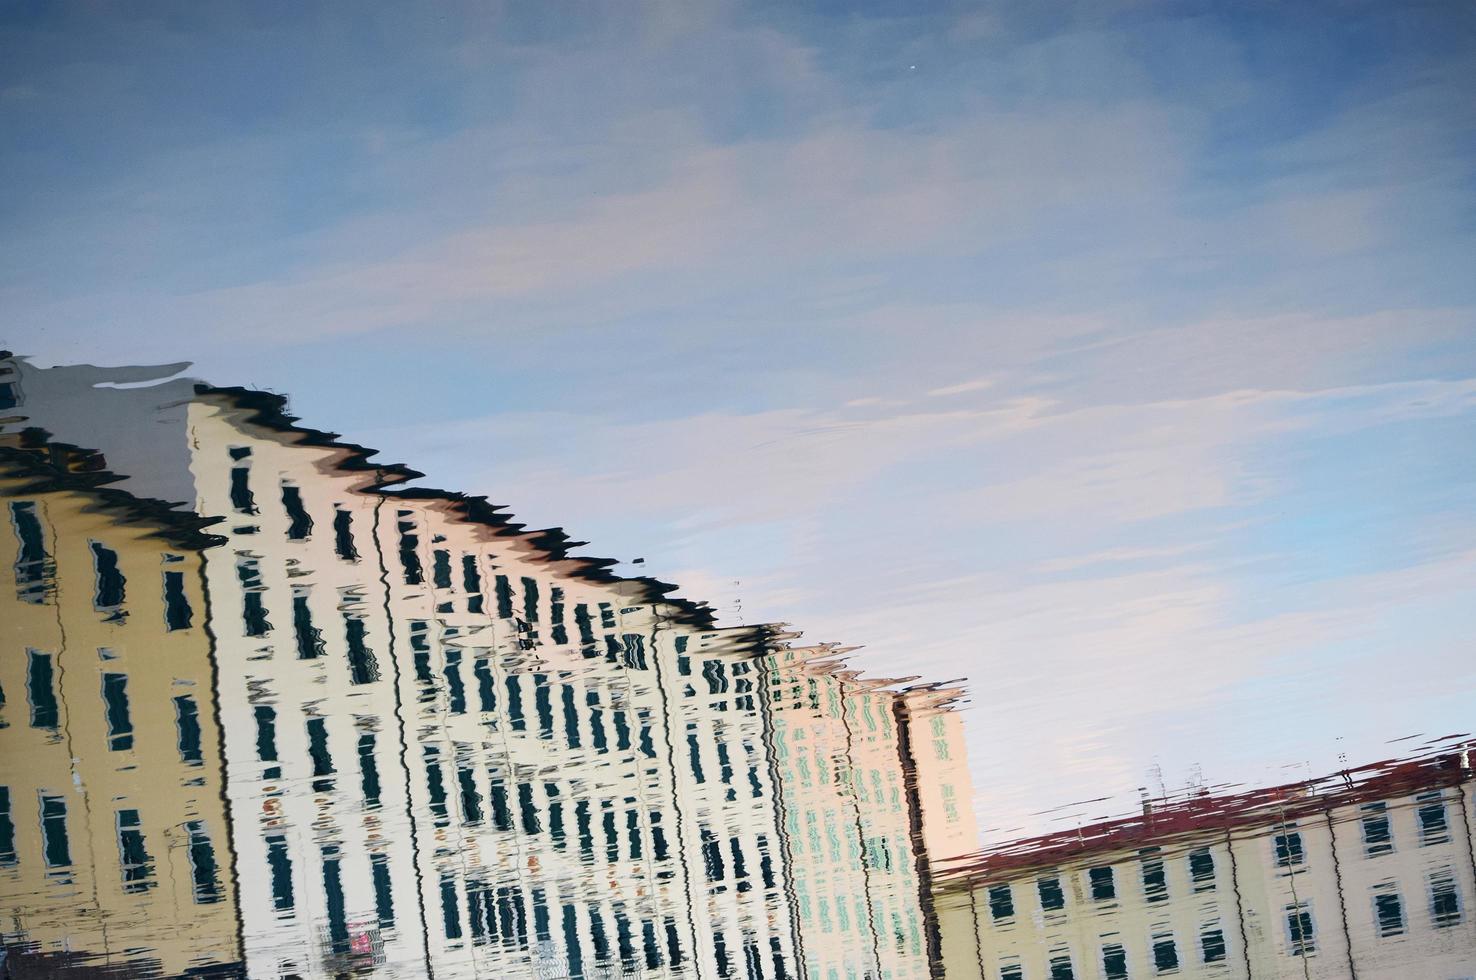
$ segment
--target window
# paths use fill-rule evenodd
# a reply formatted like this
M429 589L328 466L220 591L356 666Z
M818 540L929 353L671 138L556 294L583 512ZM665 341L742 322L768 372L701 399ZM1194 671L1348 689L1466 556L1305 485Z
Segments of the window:
M432 578L434 588L441 590L449 590L453 588L452 581L452 569L450 552L445 549L432 549Z
M462 558L463 584L464 591L468 594L467 609L468 613L482 613L484 608L481 590L482 585L480 572L477 563L477 557L473 554L464 554Z
M184 588L185 577L182 571L167 570L163 572L164 606L166 628L170 631L188 629L192 624L193 611Z
M286 537L290 540L304 540L310 536L314 523L304 506L300 488L284 484L281 489L283 506L289 518L289 525Z
M1375 887L1372 899L1376 925L1379 936L1386 937L1403 934L1405 930L1405 918L1402 900L1393 882L1387 882Z
M479 824L483 818L481 794L477 790L475 777L470 768L460 767L456 770L460 794L463 822L470 825Z
M328 777L336 773L329 749L325 718L316 717L307 719L306 726L309 742L309 753L312 766L312 774L315 779L313 786L314 792L329 792L334 784Z
M134 809L122 809L116 813L116 824L123 888L126 893L137 893L145 891L152 885L153 867L146 849L138 811Z
M126 687L127 683L126 675L118 673L103 673L102 678L102 692L105 708L108 748L113 751L130 750L133 746L133 733Z
M1446 868L1432 873L1429 878L1430 912L1432 926L1438 928L1444 928L1458 925L1462 919L1460 897L1452 869Z
M247 556L237 556L237 575L242 591L243 613L243 624L246 636L257 637L266 635L271 629L271 625L267 619L264 601L264 591L258 561L254 558Z
M233 467L230 474L230 485L229 494L233 509L240 514L253 515L258 513L249 484L249 463L244 462L251 454L251 449L244 447L236 447L229 450L231 458L239 464Z
M1051 952L1048 962L1050 980L1074 980L1074 972L1070 952L1064 949L1058 949Z
M18 551L14 566L18 597L24 602L39 603L45 597L47 585L53 576L54 567L45 549L42 526L38 517L35 502L17 501L9 504L12 524L18 543Z
M1000 967L1000 980L1023 980L1023 966L1018 962L1010 962L1008 963L1002 963Z
M1042 911L1058 911L1063 909L1065 904L1064 892L1058 876L1038 879L1037 885Z
M1175 937L1170 933L1153 934L1152 941L1152 949L1155 971L1159 974L1171 973L1178 970L1180 964Z
M95 583L94 605L96 610L107 614L108 621L117 621L123 618L122 605L125 598L126 579L119 567L118 556L116 552L95 541L90 543L94 561Z
M1444 800L1442 791L1434 791L1420 794L1415 798L1418 804L1417 814L1422 847L1449 842L1449 834Z
M1200 942L1201 956L1204 963L1215 963L1225 961L1227 953L1225 937L1222 929L1216 924L1211 924L1203 929L1200 934Z
M393 927L395 919L391 885L392 881L388 854L374 853L371 857L371 870L375 897L376 915L379 927L385 929Z
M1362 816L1361 821L1363 842L1366 856L1373 857L1392 852L1393 846L1388 809L1384 802L1367 803L1361 807Z
M191 867L194 899L198 904L211 904L220 900L220 890L214 849L203 821L187 821L189 863Z
M1282 833L1276 834L1273 841L1276 866L1280 868L1293 868L1304 864L1305 857L1302 840L1300 833L1291 829L1285 829Z
M1285 912L1290 956L1305 956L1314 954L1316 950L1314 922L1307 902L1286 906Z
M203 764L201 737L202 733L198 716L198 709L195 700L188 696L178 696L173 699L176 711L177 742L182 761L189 765L197 766Z
M40 807L42 826L42 837L44 862L48 868L61 868L70 867L71 861L67 823L67 810L65 800L59 796L51 796L42 794L40 798Z
M275 737L275 709L269 705L256 705L253 709L256 726L256 743L258 759L264 762L278 762L277 748Z
M380 806L380 779L375 752L376 746L376 735L372 732L361 733L358 744L358 752L361 774L361 787L366 807L372 808Z
M54 687L53 661L50 654L29 650L28 655L27 678L27 689L31 712L31 727L53 729L58 728L58 704Z
M338 845L326 845L321 848L322 862L322 880L328 924L328 938L335 955L343 955L349 951L345 896L342 883L340 851Z
M1140 850L1141 873L1144 895L1146 900L1151 903L1167 901L1168 896L1165 866L1158 847Z
M10 866L17 863L17 855L15 849L15 826L13 821L11 795L9 787L0 786L0 866Z
M352 531L352 513L340 506L336 506L334 517L335 551L339 558L345 561L356 562L359 557L354 541Z
M419 537L415 532L415 527L412 511L399 510L397 526L399 534L399 557L402 566L404 585L419 585L424 582L423 567L418 553Z
M1088 876L1091 894L1094 901L1110 901L1116 899L1114 869L1109 866L1088 869Z
M1128 980L1128 972L1126 952L1120 944L1112 943L1103 945L1101 952L1102 956L1102 969L1105 980Z
M356 685L376 682L379 678L377 661L372 650L366 644L366 621L357 614L345 610L344 615L345 638L347 647L351 682Z
M266 837L268 864L269 868L274 910L281 912L290 912L295 904L290 853L285 837L280 834Z
M1212 851L1208 848L1202 848L1189 852L1188 861L1191 881L1196 892L1212 890L1215 888L1215 863Z
M324 654L325 646L321 632L313 624L307 589L293 588L293 625L298 659L314 659Z

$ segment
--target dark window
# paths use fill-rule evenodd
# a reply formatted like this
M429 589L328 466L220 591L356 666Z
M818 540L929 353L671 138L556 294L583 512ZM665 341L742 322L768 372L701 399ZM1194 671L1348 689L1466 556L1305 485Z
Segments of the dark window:
M574 612L575 623L579 634L581 644L592 645L595 641L592 622L587 605L582 603L576 605Z
M259 760L265 762L277 762L278 758L275 736L275 726L276 714L273 707L266 705L255 705L254 710L257 733L256 738L257 752Z
M395 920L392 892L392 881L388 855L374 852L371 856L371 869L375 898L376 914L379 927L385 929L393 927Z
M1143 889L1146 900L1151 903L1166 901L1168 897L1165 867L1157 848L1140 851L1141 873Z
M1127 960L1124 948L1118 944L1107 944L1102 947L1102 959L1103 973L1106 980L1127 980L1128 976Z
M563 717L566 743L571 750L581 747L581 738L579 729L575 690L572 685L564 684L561 688L561 702ZM602 738L602 732L595 732L596 743ZM590 697L598 697L594 692L590 692ZM595 725L592 719L592 730Z
M524 607L524 618L529 623L537 623L539 619L539 589L537 581L528 577L522 577L521 582L523 591Z
M1179 958L1176 942L1172 935L1162 934L1153 936L1152 947L1155 969L1156 973L1164 973L1174 971L1179 968Z
M1094 901L1110 901L1116 899L1114 870L1111 866L1091 868L1088 872L1091 893Z
M1213 854L1209 848L1202 848L1190 852L1188 859L1191 880L1195 891L1204 891L1213 889L1215 885L1215 863Z
M471 613L483 613L483 598L481 594L481 578L477 562L476 555L467 554L462 556L463 585L464 591L469 595L467 611Z
M1453 874L1447 870L1431 874L1429 881L1430 895L1430 912L1432 925L1438 929L1458 925L1462 919L1459 895Z
M356 562L359 557L354 541L352 530L352 512L337 506L334 513L335 552L342 560Z
M404 583L408 585L418 585L424 582L423 570L418 551L419 537L415 532L415 526L409 511L400 511L398 524L399 538L399 556L403 571Z
M702 850L705 868L708 880L716 882L723 880L725 873L725 867L720 844L717 837L710 830L703 828L701 832Z
M238 579L242 589L243 607L243 622L246 635L254 637L262 636L270 631L271 625L267 619L264 603L264 589L258 564L254 558L238 557L237 564Z
M1017 963L1001 964L1000 973L1000 980L1023 980L1023 968L1021 964Z
M449 819L443 771L439 762L439 750L434 746L425 746L423 750L425 759L427 787L429 800L429 808L433 815L437 826L445 826Z
M334 783L326 777L334 775L336 771L333 764L329 748L325 718L316 717L307 719L306 725L309 742L309 753L312 766L312 774L315 778L313 788L315 792L330 792Z
M1200 941L1202 957L1205 963L1223 962L1226 958L1226 943L1222 929L1216 927L1205 929L1200 935Z
M445 649L445 660L444 675L447 684L448 710L453 714L463 714L466 710L465 690L460 671L461 651L454 649Z
M195 700L188 696L178 696L173 699L175 707L178 748L183 762L190 765L199 765L203 764L202 745L202 732Z
M481 804L482 798L476 787L474 773L468 768L458 768L457 773L461 802L462 813L464 822L468 824L478 824L483 820L483 814Z
M1274 841L1275 858L1278 867L1289 868L1303 864L1305 857L1301 835L1292 829L1275 836Z
M12 802L9 787L0 786L0 866L14 865L17 861L17 856L15 848L15 828L12 810Z
M1069 952L1060 951L1052 953L1049 960L1049 970L1050 980L1074 980L1074 972Z
M568 643L568 636L565 621L565 613L564 592L562 588L552 587L550 591L550 619L552 623L551 638L555 644L563 645Z
M494 584L497 603L497 614L500 619L511 619L513 615L512 591L508 578L504 575L496 575Z
M188 836L188 849L192 878L194 899L197 904L208 904L218 902L221 898L217 863L213 846L202 821L188 821L186 825Z
M94 605L97 610L112 613L111 619L118 619L121 615L120 608L125 600L126 579L119 567L118 557L116 552L97 542L91 542L90 546L94 557L95 587Z
M184 589L185 574L179 571L165 570L163 574L165 619L167 629L171 631L189 628L192 624L193 611Z
M1383 801L1363 805L1361 822L1363 841L1366 855L1372 857L1392 852L1393 848L1390 820L1387 810L1387 806Z
M306 591L293 595L293 617L298 659L312 659L322 655L326 649L320 630L313 625L311 612Z
M1385 890L1376 893L1373 897L1374 910L1380 937L1400 935L1405 931L1404 915L1401 897L1394 890Z
M699 741L695 733L687 733L690 766L695 780L699 784L705 782L705 777L701 761Z
M515 731L526 731L526 723L523 708L522 695L518 678L510 675L504 679L507 696L507 717L511 728Z
M517 792L522 828L525 834L534 835L541 833L541 827L532 793L532 786L527 783L520 783L517 787Z
M474 671L478 684L479 706L481 711L485 713L495 712L496 707L495 684L490 663L486 658L476 660Z
M232 468L230 476L230 497L234 510L238 513L249 515L254 515L258 513L249 483L250 467L239 466Z
M1419 805L1417 812L1422 846L1448 842L1449 837L1445 803L1440 791L1419 794L1416 799Z
M27 690L31 713L31 727L53 729L59 726L58 705L54 687L53 664L51 655L32 650L28 651Z
M108 746L111 751L126 750L133 748L133 727L130 715L126 675L118 673L103 673L102 678L102 694L105 706Z
M379 678L377 661L366 641L366 621L355 615L345 613L344 623L351 682L356 685L376 682Z
M582 964L583 957L577 923L577 912L572 904L563 904L561 916L565 951L567 959L567 975L572 978L584 976Z
M366 807L376 807L380 805L380 779L375 752L376 746L376 735L370 731L360 735L358 746L362 790Z
M992 918L996 921L1012 917L1014 913L1012 890L1010 884L999 884L988 887L988 900Z
M278 911L288 911L294 909L294 899L291 858L285 837L280 835L266 837L268 863L270 875L274 909Z
M593 858L593 841L592 824L589 800L578 800L575 805L576 826L581 853L587 863L592 862Z
M500 831L508 831L513 829L513 822L507 788L505 781L494 774L490 779L489 786L489 800L494 826Z
M322 876L328 924L328 935L333 952L338 955L346 954L349 947L345 897L342 884L339 850L337 846L331 845L322 848Z
M120 866L124 892L137 893L147 890L152 885L153 865L146 848L139 813L134 809L125 809L117 811L116 822L120 860Z
M613 864L619 860L619 840L617 832L615 811L606 808L602 815L602 823L606 845L606 861Z
M1065 904L1064 892L1059 877L1051 877L1038 879L1037 886L1042 911L1057 911L1063 909Z
M452 588L452 570L449 550L442 549L434 549L432 554L433 562L433 584L436 589L448 590Z
M545 739L551 739L553 735L553 716L551 702L551 693L549 689L547 676L542 674L534 674L534 682L535 708L538 720L539 737Z
M440 891L443 916L444 934L447 939L458 939L462 937L462 930L458 898L454 879L449 875L443 875L440 880Z
M47 868L59 868L70 867L71 861L67 823L67 810L65 801L62 797L42 795L40 801L44 860Z
M1292 905L1286 907L1286 917L1290 954L1296 956L1309 955L1316 952L1314 924L1310 912L1305 905Z
M281 488L283 506L289 518L289 525L286 536L291 540L302 540L308 538L311 533L314 523L304 506L300 489L295 486L285 485Z
M45 596L46 583L53 577L54 569L51 560L45 549L42 525L37 515L35 502L26 501L11 502L10 509L13 528L18 541L18 552L14 567L19 596L24 602L39 602Z

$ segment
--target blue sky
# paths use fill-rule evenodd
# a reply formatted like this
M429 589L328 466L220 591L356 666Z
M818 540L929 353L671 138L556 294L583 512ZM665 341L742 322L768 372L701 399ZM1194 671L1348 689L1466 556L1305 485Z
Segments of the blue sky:
M983 822L996 835L1121 808L1156 765L1166 781L1257 782L1382 755L1390 738L1468 730L1476 515L1476 13L1461 3L696 3L528 4L6 4L0 16L0 344L49 362L192 362L203 377L287 391L300 415L426 470L434 483L486 493L537 525L558 524L716 604L730 621L790 620L810 637L864 645L857 658L879 672L971 678L970 736ZM1039 818L1034 811L1104 795L1114 801Z

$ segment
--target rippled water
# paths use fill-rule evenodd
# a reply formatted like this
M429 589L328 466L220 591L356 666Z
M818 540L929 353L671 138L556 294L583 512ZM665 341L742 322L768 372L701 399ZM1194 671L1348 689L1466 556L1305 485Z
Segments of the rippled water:
M606 561L576 556L560 531L531 531L480 497L400 486L419 474L287 416L279 395L179 381L130 388L147 374L84 368L40 370L16 358L0 362L0 486L10 533L0 534L0 759L0 922L9 976L490 977L661 976L775 978L1246 976L1466 977L1476 970L1469 745L1438 739L1411 759L1264 790L1145 799L1143 813L980 851L958 688L858 675L835 646L802 643L778 626L718 626L709 608L652 579L617 577Z

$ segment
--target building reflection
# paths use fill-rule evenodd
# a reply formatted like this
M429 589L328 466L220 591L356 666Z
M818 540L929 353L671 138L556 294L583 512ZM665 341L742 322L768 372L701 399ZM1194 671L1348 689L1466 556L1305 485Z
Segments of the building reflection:
M3 688L4 815L0 819L5 943L15 975L224 973L254 977L677 976L834 979L941 976L945 942L932 896L935 865L976 846L956 688L872 681L846 668L836 647L804 645L776 627L718 628L706 606L672 598L669 585L613 575L604 561L575 557L560 533L530 531L478 497L400 487L416 474L287 417L279 396L176 382L131 388L148 376L3 360L4 489L12 532L5 541Z

